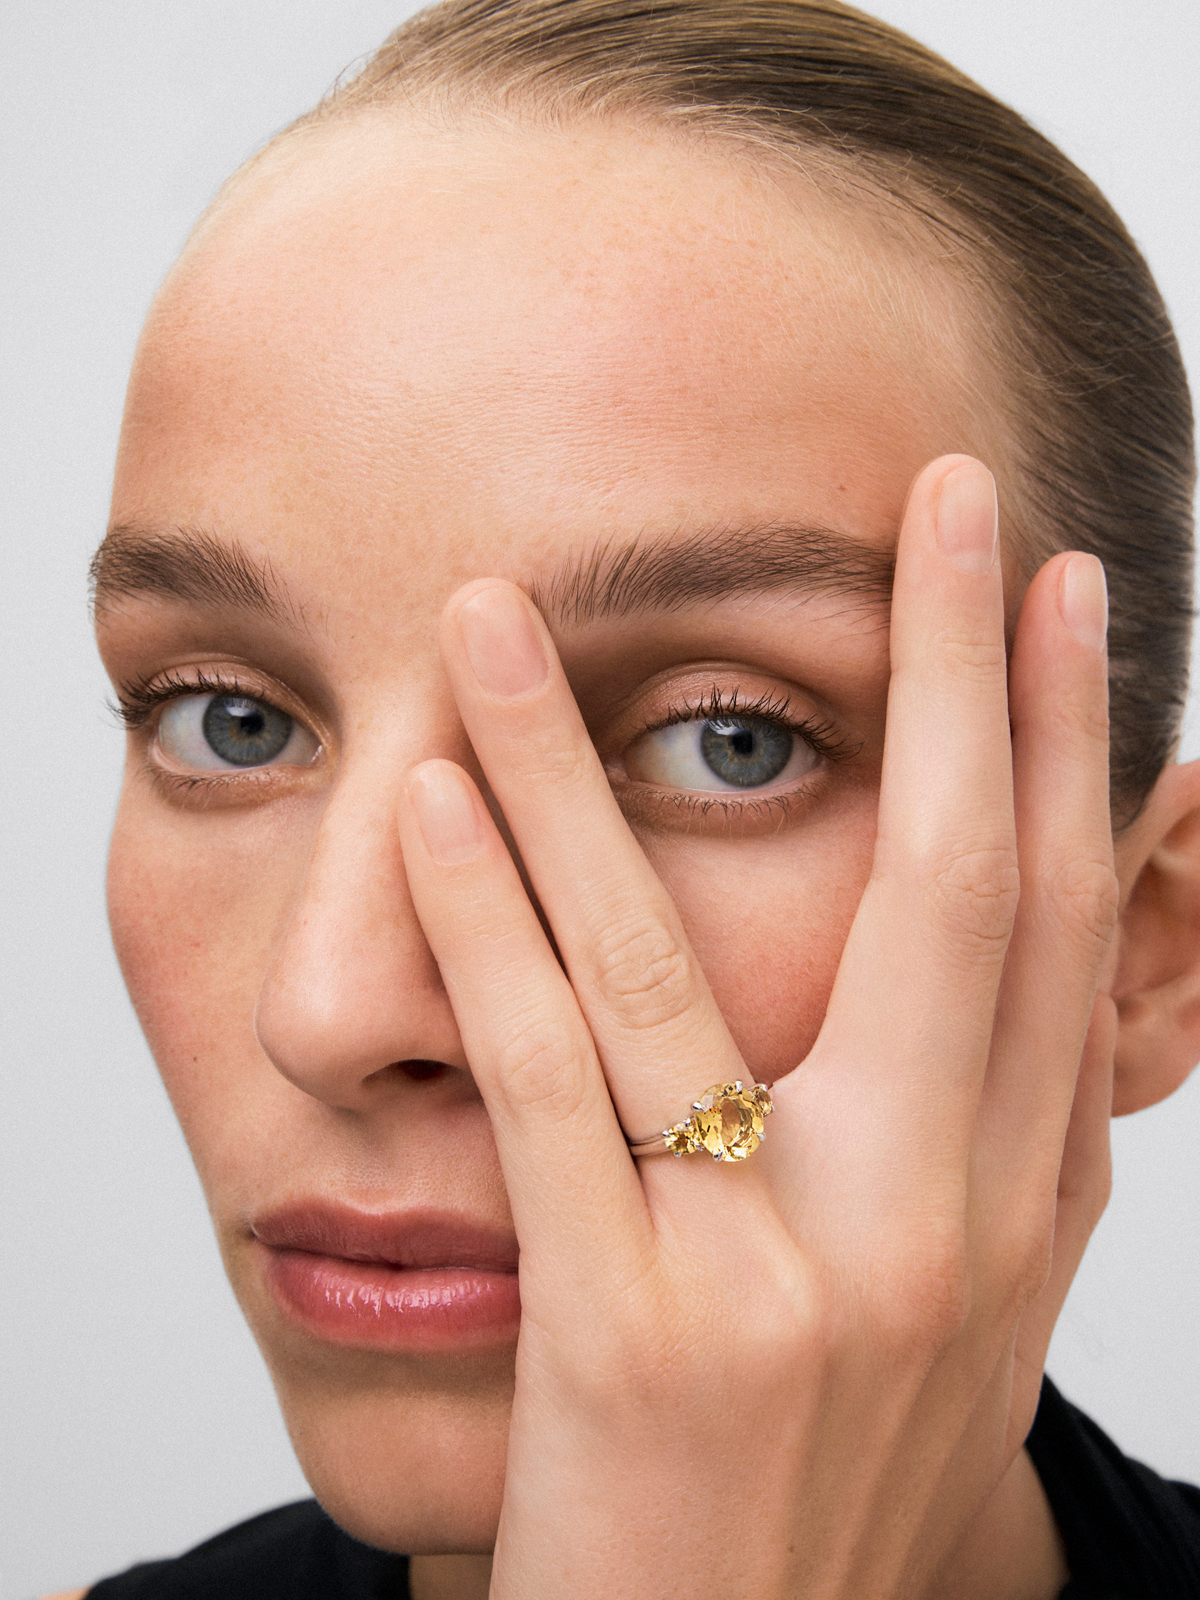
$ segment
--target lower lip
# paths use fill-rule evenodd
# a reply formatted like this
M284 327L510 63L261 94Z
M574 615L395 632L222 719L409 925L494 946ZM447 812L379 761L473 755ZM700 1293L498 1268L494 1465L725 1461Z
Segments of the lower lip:
M267 1283L284 1314L326 1342L353 1347L395 1351L441 1350L513 1342L518 1332L520 1309L517 1274L496 1270L446 1267L407 1269L376 1262L359 1262L291 1249L267 1249Z

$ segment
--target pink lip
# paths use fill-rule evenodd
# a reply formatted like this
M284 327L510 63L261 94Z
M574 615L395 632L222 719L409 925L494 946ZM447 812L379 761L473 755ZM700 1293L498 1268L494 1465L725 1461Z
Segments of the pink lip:
M433 1351L514 1342L520 1318L516 1243L511 1236L449 1214L425 1210L378 1215L320 1202L293 1205L255 1219L251 1232L265 1257L265 1280L283 1314L324 1341L341 1345L398 1352Z

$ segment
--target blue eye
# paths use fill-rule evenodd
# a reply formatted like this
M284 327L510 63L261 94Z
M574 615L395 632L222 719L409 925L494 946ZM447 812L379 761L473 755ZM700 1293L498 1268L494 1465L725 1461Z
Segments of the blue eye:
M792 755L796 739L790 731L775 724L752 718L724 718L703 721L700 726L700 753L705 763L716 777L739 788L752 788L773 781L784 771Z
M265 703L242 697L214 696L205 711L202 720L202 730L209 747L224 760L239 766L261 765L275 759L287 745L295 723L290 716Z
M627 750L624 764L629 779L697 792L744 792L782 785L813 771L820 759L817 751L797 734L768 718L733 713L678 722L642 735Z
M313 735L286 712L264 701L241 694L180 695L166 706L158 721L158 743L164 754L174 763L199 770L239 770L278 764L308 764L319 748Z

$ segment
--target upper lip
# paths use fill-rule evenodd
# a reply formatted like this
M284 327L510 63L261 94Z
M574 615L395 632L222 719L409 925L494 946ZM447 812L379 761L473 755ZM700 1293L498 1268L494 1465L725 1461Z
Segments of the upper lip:
M334 1258L385 1265L394 1268L454 1268L516 1272L519 1252L515 1238L504 1230L451 1213L425 1207L379 1214L321 1201L291 1203L254 1218L250 1230L261 1243L273 1249L293 1249Z

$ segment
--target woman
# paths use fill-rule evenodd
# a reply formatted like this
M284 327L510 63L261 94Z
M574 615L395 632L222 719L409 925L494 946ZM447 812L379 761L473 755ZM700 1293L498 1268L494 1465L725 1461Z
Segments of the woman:
M844 7L578 4L448 5L401 31L360 77L238 175L203 221L150 316L131 386L109 534L95 562L98 637L130 730L131 763L112 853L109 900L122 967L205 1183L231 1279L269 1364L299 1457L322 1505L271 1518L180 1564L98 1586L96 1596L180 1592L488 1594L936 1595L1185 1594L1197 1579L1195 1499L1118 1464L1049 1390L1032 1433L1048 1336L1107 1191L1107 1116L1166 1096L1200 1056L1190 949L1200 772L1172 764L1190 623L1191 412L1174 342L1147 270L1102 199L1046 142L923 50Z

